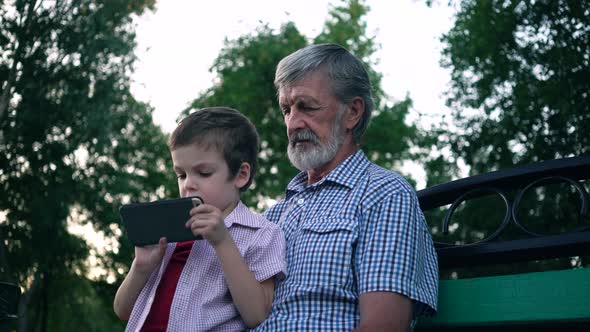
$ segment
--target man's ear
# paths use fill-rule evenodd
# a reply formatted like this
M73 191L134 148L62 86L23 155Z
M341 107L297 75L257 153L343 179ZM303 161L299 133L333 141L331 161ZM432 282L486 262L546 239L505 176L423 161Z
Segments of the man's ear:
M351 130L358 124L363 115L365 111L365 104L362 98L357 96L348 104L349 108L349 111L346 117L345 123L346 129Z
M238 190L245 186L248 182L250 178L251 172L251 168L250 164L246 162L242 162L234 180L234 184Z

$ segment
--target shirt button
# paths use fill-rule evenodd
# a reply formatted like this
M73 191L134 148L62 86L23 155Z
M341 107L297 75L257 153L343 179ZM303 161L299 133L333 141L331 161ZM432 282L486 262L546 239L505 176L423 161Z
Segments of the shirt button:
M301 205L306 201L302 198L301 198L300 199L299 198L297 202L300 206Z

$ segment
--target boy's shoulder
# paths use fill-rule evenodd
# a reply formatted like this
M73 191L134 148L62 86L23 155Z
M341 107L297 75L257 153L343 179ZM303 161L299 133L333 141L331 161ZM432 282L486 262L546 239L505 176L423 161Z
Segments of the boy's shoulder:
M244 226L257 229L264 228L279 228L279 226L271 222L264 216L251 210L244 204L240 201L232 214L233 218L232 223L238 224Z

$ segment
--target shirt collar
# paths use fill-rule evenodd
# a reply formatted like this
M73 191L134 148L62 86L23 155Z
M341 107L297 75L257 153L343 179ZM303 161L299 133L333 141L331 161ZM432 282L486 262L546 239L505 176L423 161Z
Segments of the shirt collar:
M257 218L257 215L251 212L246 205L239 201L236 206L229 215L225 218L224 223L227 228L230 228L234 223L240 225L248 227L257 229L263 227L263 222L261 218Z
M356 153L350 156L343 161L333 170L323 178L311 186L318 186L327 181L351 188L359 181L364 171L368 166L370 162L362 151L358 150ZM301 172L295 176L287 186L287 194L304 190L307 186L307 181L308 179L307 172Z

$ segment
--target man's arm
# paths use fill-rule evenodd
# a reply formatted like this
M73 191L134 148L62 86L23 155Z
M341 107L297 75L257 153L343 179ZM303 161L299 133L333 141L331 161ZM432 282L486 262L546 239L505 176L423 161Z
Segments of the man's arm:
M360 306L360 324L353 332L372 331L392 331L407 332L412 316L412 301L404 295L392 292L370 292L361 294L359 298Z
M407 331L413 315L414 301L435 307L437 284L436 254L419 206L417 197L408 184L405 190L395 190L368 211L359 231L358 255L363 258L358 260L360 317L359 331L369 330L390 331ZM413 300L402 294L414 294Z

